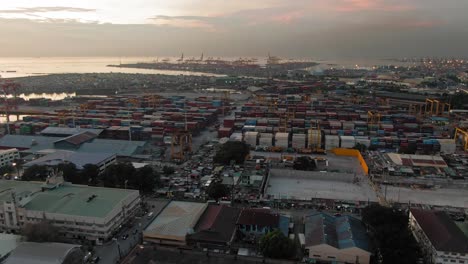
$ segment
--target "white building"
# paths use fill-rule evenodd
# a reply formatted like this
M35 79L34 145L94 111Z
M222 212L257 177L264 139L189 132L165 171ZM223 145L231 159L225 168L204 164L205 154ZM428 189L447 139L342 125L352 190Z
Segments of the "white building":
M0 151L0 167L6 166L8 165L12 165L16 159L19 159L20 157L18 149L14 148L11 149L1 150Z
M468 239L457 225L453 221L447 213L440 211L436 211L416 209L411 209L409 216L409 224L414 236L421 247L424 255L427 256L426 263L436 264L455 263L468 263Z
M5 231L18 233L23 226L29 223L38 223L44 220L50 221L54 225L60 228L63 236L75 239L85 239L100 243L111 238L119 227L135 214L140 202L139 190L133 190L83 186L63 182L63 178L53 176L44 183L16 181L0 181L0 231Z

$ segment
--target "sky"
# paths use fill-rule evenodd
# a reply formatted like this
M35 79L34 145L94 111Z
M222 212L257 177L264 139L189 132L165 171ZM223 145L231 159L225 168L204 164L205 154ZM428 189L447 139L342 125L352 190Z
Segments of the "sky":
M0 0L0 56L18 57L77 56L179 56L182 52L188 56L226 56L230 57L247 56L267 56L268 53L282 57L319 59L413 57L431 56L440 57L449 56L468 57L468 0L462 0L226 0L26 0Z

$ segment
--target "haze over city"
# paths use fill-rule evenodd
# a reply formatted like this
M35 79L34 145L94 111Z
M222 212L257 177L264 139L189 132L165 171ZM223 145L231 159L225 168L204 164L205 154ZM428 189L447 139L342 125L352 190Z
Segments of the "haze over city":
M19 0L0 2L1 56L177 56L183 52L198 57L202 52L216 56L265 56L269 52L278 56L324 58L365 57L466 56L468 43L468 18L466 14L468 1L450 0L445 1L433 0L298 0L292 1L274 0L252 1L243 0L233 1L198 1L179 0L167 1L137 0L131 1L109 0Z

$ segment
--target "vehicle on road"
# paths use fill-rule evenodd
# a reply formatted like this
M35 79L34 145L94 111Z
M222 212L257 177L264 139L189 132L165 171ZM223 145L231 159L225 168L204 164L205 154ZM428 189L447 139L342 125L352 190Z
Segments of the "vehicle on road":
M126 240L127 239L129 235L128 234L124 234L122 237L123 240Z
M98 256L94 257L91 261L91 263L99 263L100 259L100 258L101 257Z

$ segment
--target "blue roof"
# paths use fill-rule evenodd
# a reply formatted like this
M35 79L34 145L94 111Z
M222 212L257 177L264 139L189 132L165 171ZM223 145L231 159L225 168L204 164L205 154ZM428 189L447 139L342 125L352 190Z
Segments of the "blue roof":
M361 221L351 216L344 216L336 217L323 213L318 213L305 217L305 225L306 245L312 245L327 244L336 248L343 249L355 247L368 251L370 250L369 241L366 230Z

